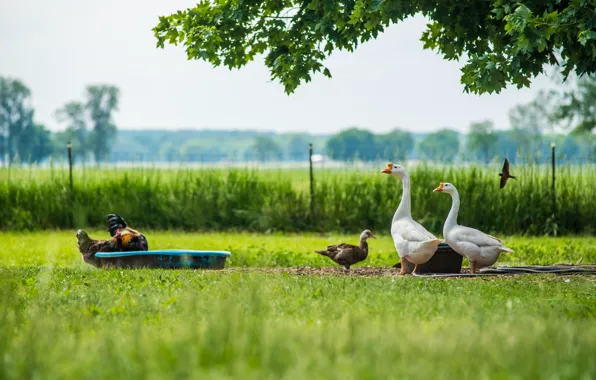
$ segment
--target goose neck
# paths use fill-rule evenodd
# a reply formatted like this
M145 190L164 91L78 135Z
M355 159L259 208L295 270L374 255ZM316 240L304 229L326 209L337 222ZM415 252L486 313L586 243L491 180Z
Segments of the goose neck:
M411 206L410 183L410 179L408 175L404 175L401 179L402 179L403 188L402 197L398 208L394 216L394 220L400 217L411 216Z
M450 194L452 198L452 206L449 213L444 226L444 230L447 231L453 227L457 225L457 221L460 204L460 200L459 195L457 191L455 191Z

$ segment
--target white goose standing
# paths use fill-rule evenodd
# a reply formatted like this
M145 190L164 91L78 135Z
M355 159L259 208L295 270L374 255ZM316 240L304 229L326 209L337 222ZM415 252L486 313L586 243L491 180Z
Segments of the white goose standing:
M412 273L416 275L416 270L418 266L427 262L434 254L438 246L441 241L429 232L412 218L411 213L410 179L405 169L401 166L388 163L387 167L380 172L400 178L403 184L403 191L402 198L392 220L391 233L397 251L401 261L401 269L400 274L406 274L404 259L416 265Z
M479 268L493 265L498 259L501 252L515 252L504 246L502 241L494 237L472 228L458 225L457 220L460 204L460 200L458 192L455 186L449 183L441 183L438 187L434 189L434 192L442 192L450 194L452 198L452 206L444 225L443 232L444 239L449 246L458 253L468 259L471 265L472 273L476 273Z

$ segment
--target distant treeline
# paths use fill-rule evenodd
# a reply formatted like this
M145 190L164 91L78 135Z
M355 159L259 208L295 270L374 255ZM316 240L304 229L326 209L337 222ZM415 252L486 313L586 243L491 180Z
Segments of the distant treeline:
M596 139L594 135L556 134L532 135L525 130L494 131L489 134L464 134L448 129L426 134L412 133L397 129L387 134L374 134L364 129L349 129L332 136L316 136L305 134L281 134L252 131L181 131L119 130L108 152L100 162L201 162L209 163L230 161L235 162L308 161L308 144L313 142L315 154L321 154L331 159L340 161L411 160L426 160L438 162L488 162L506 157L513 162L542 162L550 156L551 142L556 143L558 160L562 163L596 162ZM44 162L51 158L65 160L68 138L59 133L55 135L45 130L43 139L37 139L44 144L38 150L23 146L16 158L20 163ZM93 154L75 142L72 144L75 162L91 164L95 162Z
M74 188L71 192L68 180L68 171L31 169L10 171L11 179L7 179L8 170L0 170L0 229L14 230L94 227L105 230L105 215L118 212L136 229L224 230L244 230L265 232L284 231L343 231L357 233L366 228L380 234L388 234L392 217L401 199L402 187L399 179L379 173L380 167L370 171L315 171L314 215L311 211L307 171L285 171L281 172L240 170L110 170L82 169L75 172ZM460 222L488 232L511 234L593 234L596 230L594 211L596 207L596 165L563 166L557 171L556 193L552 193L550 171L538 166L515 165L512 170L519 180L511 180L504 189L500 189L497 165L485 169L457 166L441 167L419 166L408 169L412 179L412 211L414 218L439 236L452 201L446 194L431 193L441 180L456 184L461 197Z
M542 93L531 103L516 106L510 113L511 130L497 130L490 120L472 123L465 135L447 127L434 133L413 133L397 128L387 133L375 134L365 129L352 127L334 135L282 134L273 132L217 130L118 130L111 115L118 110L119 89L111 85L92 85L87 87L82 100L69 102L55 112L56 119L65 127L63 131L52 133L41 124L34 121L34 110L31 105L31 92L21 81L0 77L0 161L18 163L39 163L54 158L64 158L67 143L72 143L75 161L86 163L134 161L186 162L259 161L304 161L308 159L309 143L313 144L314 152L339 161L405 160L414 159L448 162L490 161L507 157L513 162L541 162L550 152L551 143L556 142L559 161L576 163L596 162L596 138L592 131L596 125L596 118L592 111L592 99L596 98L596 81L591 76L579 82L577 91L570 106L553 104L553 99L566 98ZM571 134L553 134L553 126L569 118L578 124Z
M462 134L450 129L445 129L424 135L417 135L398 129L386 134L376 135L366 130L353 128L339 133L328 140L326 152L333 159L347 161L355 160L372 161L381 159L398 160L414 159L448 163L459 162L482 162L486 163L506 157L513 162L535 163L542 162L550 156L552 142L557 146L556 154L559 161L573 163L596 162L596 135L590 133L576 134L547 134L535 133L527 129L513 129L495 132L490 121L471 124L470 133Z

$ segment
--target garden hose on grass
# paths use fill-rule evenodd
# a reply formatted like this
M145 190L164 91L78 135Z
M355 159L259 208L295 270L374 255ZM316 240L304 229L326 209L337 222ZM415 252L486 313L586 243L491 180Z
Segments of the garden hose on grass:
M596 265L586 265L582 266L538 266L516 267L502 267L481 269L479 273L475 274L471 273L436 274L420 274L414 275L420 277L474 277L489 276L506 275L529 274L557 274L561 275L566 274L581 274L596 275Z

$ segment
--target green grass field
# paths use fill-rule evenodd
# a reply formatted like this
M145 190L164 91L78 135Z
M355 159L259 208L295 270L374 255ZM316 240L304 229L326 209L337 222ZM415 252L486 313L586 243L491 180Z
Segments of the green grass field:
M596 277L586 276L558 276L554 275L478 278L432 279L392 276L365 278L350 276L300 276L249 270L258 267L325 266L333 264L311 251L332 242L357 240L357 235L205 234L147 231L151 248L228 249L233 254L228 271L98 270L82 263L75 244L74 232L0 233L0 379L213 378L274 379L333 378L342 379L413 378L444 379L539 379L596 379ZM517 252L500 258L498 265L572 263L583 257L583 263L596 263L596 237L547 238L505 237L507 244ZM361 265L391 266L397 261L390 237L378 231L369 259ZM92 236L104 236L104 231L92 231Z

